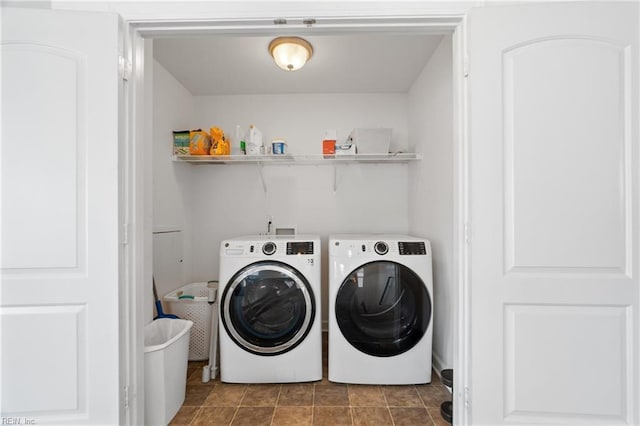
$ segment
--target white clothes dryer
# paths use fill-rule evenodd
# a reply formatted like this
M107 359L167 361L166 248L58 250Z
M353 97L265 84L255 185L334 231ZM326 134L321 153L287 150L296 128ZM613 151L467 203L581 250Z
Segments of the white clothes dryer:
M278 383L316 381L322 379L321 317L320 238L314 235L292 236L246 236L222 241L220 251L219 295L220 335L220 372L222 382L239 383Z
M329 237L329 338L328 377L330 381L343 383L388 385L429 383L431 379L433 286L432 279L432 254L429 240L406 236L380 235L335 235Z

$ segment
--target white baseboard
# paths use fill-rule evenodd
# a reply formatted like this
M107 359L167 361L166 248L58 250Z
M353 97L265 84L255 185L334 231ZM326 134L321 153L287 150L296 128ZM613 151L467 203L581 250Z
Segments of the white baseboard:
M432 367L435 371L437 375L438 376L437 381L432 379L432 383L435 383L440 382L441 384L441 374L442 370L449 368L451 368L445 363L443 361L436 353L432 353ZM451 391L448 387L447 390Z

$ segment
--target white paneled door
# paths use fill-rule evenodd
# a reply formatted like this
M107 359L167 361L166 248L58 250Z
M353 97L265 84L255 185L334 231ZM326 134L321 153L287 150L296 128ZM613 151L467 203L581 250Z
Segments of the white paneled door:
M119 423L118 241L118 17L114 14L2 8L1 71L2 108L1 175L1 217L0 358L1 363L0 406L2 424L115 424Z
M576 3L473 8L468 23L470 118L471 341L470 418L471 424L640 424L639 352L639 194L638 91L639 17L638 2Z

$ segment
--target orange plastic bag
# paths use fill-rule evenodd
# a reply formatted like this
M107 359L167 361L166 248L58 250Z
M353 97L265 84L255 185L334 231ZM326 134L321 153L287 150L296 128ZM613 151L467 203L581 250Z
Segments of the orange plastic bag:
M211 135L212 143L210 150L210 155L230 155L230 145L225 136L223 130L218 127L211 127L210 130Z
M189 150L191 155L207 155L210 153L211 145L211 139L208 133L199 129L190 131L190 143Z

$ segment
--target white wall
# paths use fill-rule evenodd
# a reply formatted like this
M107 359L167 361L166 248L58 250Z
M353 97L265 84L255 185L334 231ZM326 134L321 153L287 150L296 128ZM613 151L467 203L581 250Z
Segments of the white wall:
M151 154L153 159L153 221L154 229L166 227L175 227L180 228L186 223L185 208L189 195L188 178L192 170L189 166L178 165L172 162L172 130L188 130L197 125L195 118L195 110L192 96L171 74L156 61L154 61L154 91L153 105L154 113L153 122L154 148Z
M192 192L190 188L192 169L188 165L172 163L172 130L190 129L195 124L193 97L183 86L156 61L153 61L153 103L153 131L153 149L150 153L152 170L152 187L153 231L179 230L182 234L182 241L184 241L184 267L181 282L176 283L168 282L160 272L154 270L159 297L186 283L186 272L190 269L188 252L190 248L190 221L187 207L191 204ZM145 303L145 318L150 322L154 314L151 287L146 293L150 303ZM170 258L168 253L162 258Z
M373 232L408 233L408 173L406 164L362 164L267 166L249 165L191 165L171 162L172 130L218 126L233 138L236 124L241 124L244 130L251 123L260 128L266 140L285 138L289 144L290 152L320 154L323 131L328 128L337 129L339 141L345 139L354 127L389 127L393 129L392 150L407 150L407 94L336 94L225 96L192 97L161 65L154 62L154 117L153 188L154 230L176 229L184 230L184 281L170 287L157 281L159 293L164 294L185 283L217 279L219 264L219 245L223 239L241 235L266 233L268 218L273 220L272 228L294 226L298 233L320 234L323 240L323 320L326 321L328 288L327 284L328 266L327 237L333 233Z
M453 367L453 322L454 318L453 241L454 214L453 209L453 108L452 63L452 36L445 36L418 78L414 83L409 94L409 133L411 141L416 143L415 150L423 154L423 160L409 165L409 233L427 238L431 241L433 253L434 295L434 340L433 345L434 367L438 369Z
M282 137L288 142L290 153L301 154L322 154L322 137L325 129L336 129L338 141L344 141L354 127L389 127L393 129L391 151L406 150L407 144L407 94L310 94L284 95L251 95L201 96L195 97L196 118L199 126L208 131L210 127L215 125L222 128L228 136L233 137L236 125L240 124L245 131L251 123L261 130L266 141Z
M207 165L193 166L193 181L191 187L195 195L189 207L193 226L197 229L192 240L192 264L190 281L217 279L219 245L222 239L249 234L266 233L268 217L273 218L273 228L295 226L298 233L319 233L323 241L323 322L327 319L328 267L327 237L332 233L375 232L406 233L408 229L407 209L408 205L407 166L402 164L353 164L349 165L318 165L266 166L261 170L258 165ZM205 129L217 124L233 137L236 123L245 128L252 122L263 132L265 140L281 137L287 140L291 152L299 154L321 154L322 135L325 128L337 129L339 141L345 139L354 127L389 127L393 129L392 149L405 149L407 144L407 94L334 94L308 95L272 95L195 97L197 125ZM334 193L334 174L336 178L336 189ZM264 192L262 178L266 187Z

